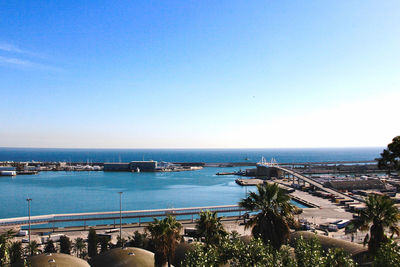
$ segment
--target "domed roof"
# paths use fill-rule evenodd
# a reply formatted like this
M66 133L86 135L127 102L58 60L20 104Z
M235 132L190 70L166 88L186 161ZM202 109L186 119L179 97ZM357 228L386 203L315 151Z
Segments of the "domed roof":
M34 267L52 266L63 267L68 267L72 266L77 267L90 267L90 265L86 261L76 257L69 255L61 253L49 253L47 254L43 254L32 256L28 258L29 266ZM23 266L22 262L17 264L13 264L12 266Z
M130 247L124 248L115 248L105 252L99 255L91 260L91 267L112 267L116 266L121 267L154 267L154 253L140 248Z

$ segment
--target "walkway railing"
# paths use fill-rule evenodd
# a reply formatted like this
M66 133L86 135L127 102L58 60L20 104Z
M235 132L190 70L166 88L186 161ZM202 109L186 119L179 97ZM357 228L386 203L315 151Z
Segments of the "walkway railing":
M177 216L198 215L201 211L208 210L219 213L237 213L241 216L241 212L246 210L236 205L227 205L223 206L209 206L201 207L179 208L144 210L122 211L122 219L133 219L138 218L140 223L140 218L157 217L164 217L170 215ZM112 211L110 212L96 212L82 213L60 214L45 215L35 216L31 216L30 221L32 225L47 224L53 224L67 222L81 222L94 221L119 220L120 216L120 211ZM9 226L23 226L29 224L29 217L20 217L18 218L14 218L0 219L0 227Z

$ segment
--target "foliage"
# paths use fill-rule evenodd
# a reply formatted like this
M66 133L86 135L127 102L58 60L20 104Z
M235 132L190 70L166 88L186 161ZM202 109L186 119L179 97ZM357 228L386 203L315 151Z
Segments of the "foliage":
M9 248L9 252L10 262L11 264L14 263L21 261L23 257L23 253L22 242L18 241L11 243L10 247Z
M266 244L259 238L252 239L248 244L238 239L232 239L226 238L218 245L212 245L206 246L198 244L193 244L194 248L188 251L182 266L198 266L211 267L224 265L239 267L254 267L252 266L280 267L352 267L356 265L350 257L342 250L329 250L325 253L317 239L305 240L301 238L297 241L295 250L296 254L294 258L288 246L282 246L278 251L271 244Z
M110 238L107 236L100 236L102 237L98 237L98 238L100 245L100 253L102 253L108 250L110 246Z
M392 241L382 245L378 250L373 262L373 266L380 267L400 267L400 245L396 244L396 243Z
M174 256L175 250L177 243L181 238L180 231L182 227L180 223L176 221L176 218L169 216L161 220L154 218L154 222L149 224L147 227L155 246L155 266L161 266L166 263L170 266Z
M14 234L15 234L13 230L8 230L0 235L0 266L2 266L6 264L9 260L9 251L10 241Z
M193 249L188 251L185 257L185 261L182 264L182 266L190 267L194 266L203 267L215 267L219 265L219 256L218 251L215 246L210 246L206 249L200 244L193 244Z
M55 248L53 240L49 240L46 244L45 249L44 247L44 252L47 253L56 253L56 248Z
M236 259L232 259L231 265L236 266L250 267L255 266L263 266L267 267L280 266L281 264L279 254L276 250L269 245L270 244L265 245L263 241L257 238L252 240L249 244L244 244L243 242L239 242L239 248ZM245 253L240 253L241 250Z
M98 238L95 229L91 228L89 229L88 238L88 256L91 258L95 257L97 254Z
M34 240L32 241L28 244L27 251L30 252L30 255L35 255L39 253L39 244Z
M285 266L289 267L296 266L294 261L290 256L286 248L283 248L277 252L270 244L265 245L263 241L259 238L253 239L248 244L238 239L234 239L224 238L219 245L213 245L205 246L198 244L194 244L194 249L189 251L186 255L183 266L219 266L222 264L229 264L229 266L251 267L256 266Z
M313 267L311 266L317 267L324 266L324 260L322 248L318 240L319 239L313 238L309 240L306 240L301 237L297 240L295 248L296 259L298 264L298 267Z
M392 232L392 236L395 232L398 236L400 234L400 230L397 223L400 221L400 212L395 206L395 202L387 196L377 195L369 195L366 201L366 208L359 212L359 216L350 223L346 228L346 233L351 233L358 230L365 231L369 229L370 231L369 236L367 233L364 243L368 243L368 250L374 255L379 248L381 244L386 242L389 240L385 234L385 228Z
M127 240L118 236L117 238L117 242L116 247L124 247L127 242Z
M221 218L218 218L217 213L215 212L211 212L208 210L202 212L201 211L199 220L197 221L196 228L199 236L203 237L205 238L205 242L207 245L214 244L218 244L221 240L224 237L228 234L225 230L221 222Z
M279 188L277 184L273 184L257 185L258 192L251 192L247 198L243 199L239 202L240 206L252 211L260 211L257 215L249 219L246 225L247 228L252 227L252 232L255 238L260 236L266 245L269 241L275 249L279 249L288 239L290 232L289 224L293 219L293 214L295 207L290 202L290 198L287 193L287 192Z
M76 251L76 256L78 257L82 257L82 252L86 247L86 245L83 239L81 238L76 238L74 243L73 246L75 253Z
M298 267L352 267L357 265L346 252L342 249L330 249L325 252L322 248L317 238L306 240L301 237L301 238L297 240L295 248L295 252L297 264Z
M386 150L385 148L381 154L381 157L377 159L378 161L378 168L381 169L386 170L387 173L390 174L392 170L399 171L400 171L400 136L395 137L392 141L388 146Z
M329 249L325 257L325 266L327 267L334 266L341 267L352 266L356 266L356 264L346 252L342 249Z
M129 246L141 248L154 252L155 250L154 245L154 241L150 239L149 235L146 231L142 233L138 232L140 231L135 231L132 237L129 237L127 244Z
M129 240L128 241L127 245L129 246L141 248L147 249L146 248L149 238L148 240L148 234L146 231L142 233L141 233L137 230L136 230L133 235L132 237L128 237Z
M70 239L66 236L61 236L60 239L60 253L69 254L71 254L72 243Z

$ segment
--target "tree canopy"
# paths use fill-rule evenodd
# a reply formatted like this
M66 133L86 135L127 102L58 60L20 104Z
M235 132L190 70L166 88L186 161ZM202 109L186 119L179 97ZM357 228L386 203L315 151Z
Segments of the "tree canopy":
M177 243L181 238L180 231L182 227L180 223L176 221L176 217L169 216L161 220L154 218L154 222L149 224L147 228L155 245L155 266L161 266L168 262L168 266L171 266L171 263L174 256Z
M380 153L381 157L377 159L378 161L378 168L382 170L387 170L385 171L389 174L393 171L400 171L400 136L397 136L393 138L392 142L388 145L386 150L385 148L381 154Z
M346 231L348 234L357 230L365 231L369 230L371 232L365 236L364 243L368 243L368 250L374 255L381 245L389 241L388 237L385 234L385 230L389 230L392 234L396 233L398 235L400 234L400 230L398 226L400 219L400 215L399 211L395 205L394 201L387 196L381 195L369 195L366 201L366 208L360 211L358 217L351 221L351 223L346 227Z
M222 238L228 234L225 230L221 222L221 218L218 217L216 212L212 212L208 210L200 212L200 217L196 224L196 228L198 233L200 236L205 238L205 243L209 245L210 244L218 244Z
M256 211L260 212L246 223L246 227L252 227L252 232L255 237L261 237L266 245L269 241L274 248L279 249L281 245L285 243L289 237L290 231L289 225L293 219L293 214L295 207L290 202L290 198L287 193L287 192L278 187L276 183L272 184L257 185L258 192L251 192L247 198L243 199L239 202L239 205L251 211Z

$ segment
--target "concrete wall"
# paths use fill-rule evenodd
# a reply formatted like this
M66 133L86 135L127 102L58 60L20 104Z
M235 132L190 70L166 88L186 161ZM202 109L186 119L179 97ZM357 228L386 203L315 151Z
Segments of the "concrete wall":
M283 172L282 171L277 169L273 167L269 167L263 166L258 165L257 168L256 175L259 177L265 177L270 178L274 177L278 178L282 176L283 174Z
M130 169L136 171L137 167L138 169L139 167L140 171L154 171L157 167L157 161L133 161L129 163Z
M128 163L104 163L104 171L130 171L130 164Z

